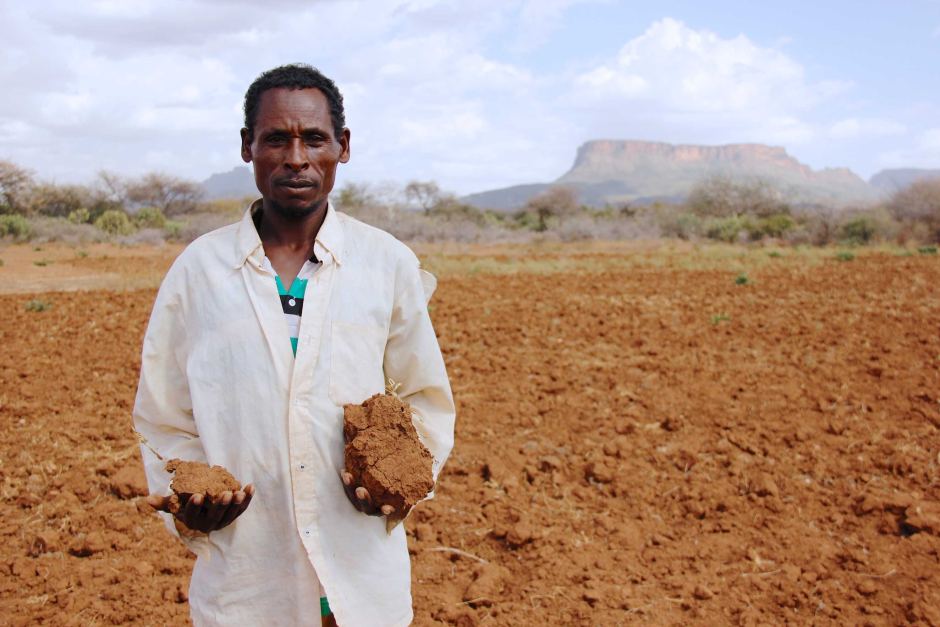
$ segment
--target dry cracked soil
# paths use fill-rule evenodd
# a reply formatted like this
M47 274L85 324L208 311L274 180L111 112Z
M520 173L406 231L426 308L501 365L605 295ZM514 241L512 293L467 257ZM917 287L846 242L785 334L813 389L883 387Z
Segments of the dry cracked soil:
M784 256L756 266L743 286L728 269L660 264L625 264L600 254L589 263L561 265L563 270L457 273L443 277L431 308L458 404L456 447L440 478L435 499L419 506L407 521L417 625L552 624L940 624L940 258L864 255L844 264L827 257L812 263ZM0 295L0 508L0 622L7 624L185 624L191 558L139 501L146 488L129 416L137 379L140 343L155 291L146 289Z

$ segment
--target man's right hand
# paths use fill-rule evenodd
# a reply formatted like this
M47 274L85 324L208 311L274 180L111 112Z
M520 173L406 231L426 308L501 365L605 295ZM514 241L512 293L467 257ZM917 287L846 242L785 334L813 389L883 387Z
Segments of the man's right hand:
M219 502L211 503L203 494L194 494L188 500L174 515L178 521L191 530L207 533L221 529L227 526L245 511L250 503L255 490L252 485L246 485L242 491L234 492L225 492ZM170 496L149 495L146 500L148 504L156 510L169 513Z

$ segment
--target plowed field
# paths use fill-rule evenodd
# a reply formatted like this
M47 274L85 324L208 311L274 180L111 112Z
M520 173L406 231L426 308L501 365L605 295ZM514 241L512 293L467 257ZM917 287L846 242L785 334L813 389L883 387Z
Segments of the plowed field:
M474 266L472 273L451 270L465 262L452 258L431 306L458 404L457 444L432 502L421 505L409 520L416 623L598 625L633 623L674 624L940 624L940 259L933 256L862 255L843 263L830 256L769 258L759 250L745 280L717 264L635 263L624 253L541 259L535 266ZM0 624L185 624L190 558L136 502L144 487L129 416L137 379L140 343L155 291L143 290L0 295Z

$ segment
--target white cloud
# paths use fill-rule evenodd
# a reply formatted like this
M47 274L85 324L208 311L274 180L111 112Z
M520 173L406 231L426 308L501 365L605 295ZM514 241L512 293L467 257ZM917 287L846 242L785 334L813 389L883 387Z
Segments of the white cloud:
M776 108L786 103L804 106L813 99L813 91L804 83L802 67L778 51L758 47L744 36L726 40L708 31L696 31L673 19L667 18L653 24L643 34L627 43L612 62L601 66L581 77L579 82L587 91L586 98L601 99L613 95L647 96L674 110L717 111L747 111L756 108ZM635 93L623 93L625 84L645 86Z
M852 139L889 136L904 134L907 130L906 126L896 121L882 118L847 118L834 123L829 130L829 135L836 139Z
M843 81L810 81L802 65L780 50L759 45L744 35L727 38L705 29L696 30L673 18L665 18L651 24L643 33L627 42L614 58L579 73L574 80L578 88L568 99L572 107L598 121L588 130L610 136L692 143L762 142L798 146L814 141L820 133L810 114L814 108L844 92L851 85Z
M668 18L655 22L626 43L613 58L587 61L571 51L563 67L541 67L529 63L565 24L572 5L599 0L364 0L353 2L311 2L299 0L161 0L73 2L53 0L44 4L0 3L0 37L4 42L0 80L14 96L0 99L0 154L57 180L87 180L101 167L135 175L155 168L197 180L239 164L238 139L244 90L260 72L285 62L309 62L334 78L344 92L352 138L352 161L340 170L341 178L367 181L435 178L446 188L465 193L502 185L554 179L570 165L576 146L585 139L627 137L682 142L720 143L750 141L800 144L852 130L849 120L823 127L812 121L813 108L840 95L847 83L811 81L798 61L775 48L760 45L743 35L727 38ZM871 132L873 118L858 117L855 123Z

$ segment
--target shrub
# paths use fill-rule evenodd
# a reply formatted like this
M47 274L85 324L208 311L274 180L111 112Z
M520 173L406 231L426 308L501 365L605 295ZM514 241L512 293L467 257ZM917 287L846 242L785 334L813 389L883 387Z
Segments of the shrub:
M28 221L22 215L0 215L0 236L10 236L16 240L25 240L29 238L32 230Z
M746 274L742 273L735 278L735 284L738 285L746 285L750 282Z
M167 238L170 239L177 240L181 238L182 230L185 225L182 221L170 220L166 220L164 227L164 232Z
M758 240L765 237L778 238L782 238L797 225L794 220L789 214L775 214L760 219L756 222L751 224L748 229L749 236L753 240Z
M846 251L841 251L836 254L836 260L843 262L847 262L852 260L856 257L852 252Z
M106 233L113 236L120 235L127 235L134 231L134 227L126 213L116 210L108 210L103 213L96 219L94 224L97 228Z
M938 252L938 246L924 246L917 249L919 254L926 255L936 255Z
M28 301L25 305L25 310L33 312L42 312L52 308L52 304L49 302L37 299Z
M856 217L843 224L840 230L842 238L848 243L858 245L868 244L872 239L876 232L876 226L870 218L866 217Z
M720 218L713 218L706 221L705 226L705 234L707 238L732 243L737 242L742 231L750 231L752 227L752 222L744 216L731 216Z
M91 222L91 214L87 208L83 207L70 212L67 219L73 224L83 224Z
M139 228L163 229L166 223L166 218L161 210L157 207L144 207L137 212L134 217L134 223Z
M71 244L82 244L90 242L98 242L107 240L107 235L91 224L83 223L74 223L64 218L54 218L38 216L30 219L30 224L32 231L30 239L38 242L59 241Z
M677 212L660 209L657 214L659 223L659 228L663 236L668 237L674 237L685 240L689 240L701 234L702 226L702 221L697 215L687 212Z
M129 235L119 237L117 241L122 245L132 246L141 244L154 245L164 245L166 238L164 229L150 228L143 228Z

